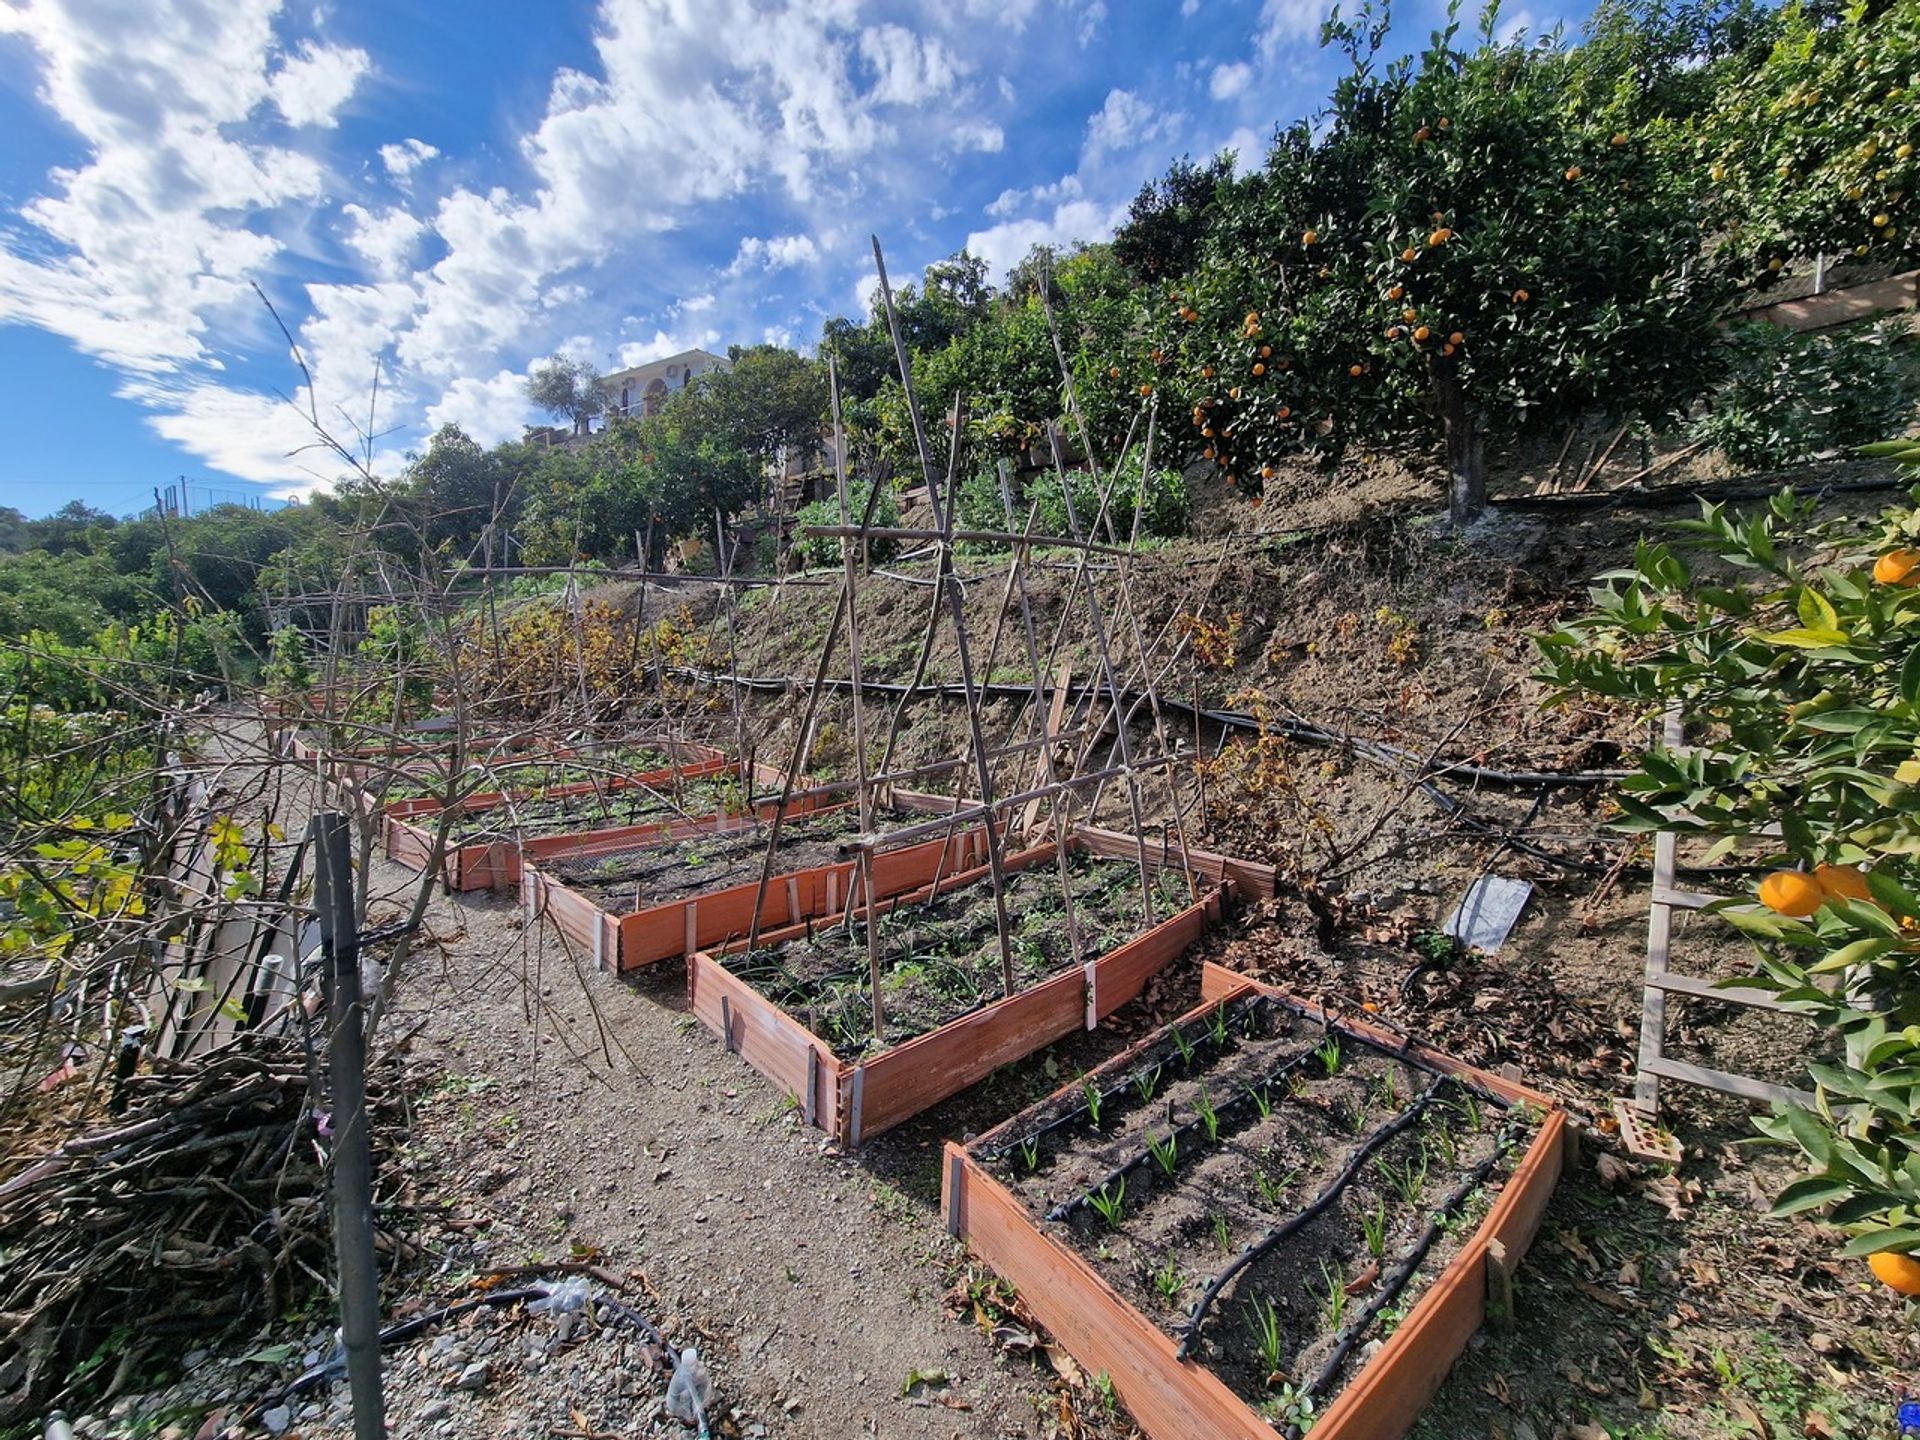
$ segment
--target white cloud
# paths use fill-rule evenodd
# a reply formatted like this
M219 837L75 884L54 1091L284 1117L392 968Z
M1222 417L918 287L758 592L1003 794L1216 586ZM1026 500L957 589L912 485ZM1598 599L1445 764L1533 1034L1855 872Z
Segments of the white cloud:
M426 225L404 209L396 207L375 213L356 203L349 202L341 207L341 213L352 224L345 241L370 264L378 277L389 278L404 273L427 230Z
M669 332L658 330L650 340L630 342L619 347L617 354L620 366L624 368L634 367L692 349L712 349L718 345L721 339L719 330L709 328L696 331Z
M987 229L970 233L965 244L968 251L986 260L995 279L999 280L1038 243L1064 248L1078 242L1092 242L1107 239L1126 214L1127 204L1104 205L1090 200L1074 200L1058 206L1047 220L1032 218L1005 222Z
M726 271L728 275L737 276L754 270L769 271L807 264L818 258L819 251L814 241L805 234L769 238L747 237L742 240L735 258Z
M409 138L401 142L379 146L378 154L385 169L397 181L405 184L420 167L439 156L438 148L417 138Z
M1183 18L1190 18L1197 13L1201 7L1202 0L1182 0L1180 12Z
M488 378L464 377L447 386L440 400L425 411L425 427L430 433L453 423L483 447L519 438L527 425L546 423L528 399L525 391L529 374L502 368Z
M1089 118L1085 141L1085 155L1096 158L1107 152L1137 148L1168 138L1186 118L1181 113L1161 113L1130 90L1115 88L1109 92L1101 110Z
M966 69L938 39L924 39L898 24L886 24L861 31L858 44L860 56L878 75L870 96L876 104L919 105L950 92Z
M173 4L142 7L137 23L106 23L52 0L0 6L0 33L24 34L40 55L40 97L88 146L84 163L49 173L49 189L20 211L39 236L0 235L0 322L28 323L65 337L84 352L129 370L158 374L213 361L204 340L214 321L253 323L246 280L278 253L280 242L240 222L320 193L323 171L311 157L282 147L235 138L229 132L274 94L268 71L275 0L236 0L216 6Z
M957 149L996 154L1003 150L1005 141L1004 132L1000 126L988 123L963 123L953 127L950 133Z
M680 299L674 307L675 313L688 314L701 313L712 309L717 302L714 293L706 292L701 294Z
M1289 42L1307 42L1316 40L1330 8L1329 0L1264 0L1255 33L1256 48L1263 59L1270 59Z
M1250 127L1241 127L1231 134L1216 150L1232 150L1235 154L1235 175L1244 176L1258 170L1264 165L1268 148L1268 139Z
M1252 78L1252 67L1244 62L1218 65L1212 73L1209 87L1212 98L1223 101L1234 98L1246 90Z
M320 45L308 40L270 79L273 102L291 126L336 127L337 113L350 97L371 65L365 50Z
M1058 204L1063 201L1079 198L1083 193L1082 183L1077 174L1069 174L1050 184L1021 189L1006 189L984 208L986 213L997 218L1006 217L1032 205Z

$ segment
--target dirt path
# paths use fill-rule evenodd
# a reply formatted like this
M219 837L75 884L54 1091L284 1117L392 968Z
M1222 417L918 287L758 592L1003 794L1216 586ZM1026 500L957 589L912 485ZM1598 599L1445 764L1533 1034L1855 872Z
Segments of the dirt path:
M414 1070L432 1084L420 1097L417 1168L422 1195L451 1205L459 1221L479 1220L473 1266L534 1264L587 1252L612 1274L642 1273L647 1291L637 1303L680 1342L711 1354L721 1414L737 1413L738 1432L796 1437L1039 1435L1035 1407L1051 1403L1041 1373L1015 1373L977 1332L950 1319L941 1302L957 1252L926 1205L798 1123L790 1105L687 1015L678 961L627 984L571 960L556 935L525 932L511 898L436 897L429 923L448 944L411 962L388 1034L423 1028L412 1044ZM591 1360L573 1376L521 1367L476 1395L448 1391L439 1374L415 1385L404 1355L390 1361L397 1435L445 1433L530 1434L566 1421L569 1402L597 1419L613 1378ZM901 1398L913 1370L947 1374L937 1400ZM458 1411L420 1423L430 1395L457 1394ZM409 877L383 862L374 888L398 888Z

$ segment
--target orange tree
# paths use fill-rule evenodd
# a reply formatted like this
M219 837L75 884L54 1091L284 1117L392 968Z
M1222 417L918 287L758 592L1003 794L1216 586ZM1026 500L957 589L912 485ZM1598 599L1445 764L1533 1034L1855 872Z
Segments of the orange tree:
M1790 3L1772 20L1772 40L1730 57L1720 68L1715 104L1702 120L1695 145L1698 166L1707 170L1729 250L1750 274L1765 279L1801 256L1884 256L1897 262L1920 254L1915 228L1920 185L1920 5L1901 3L1851 4L1837 14L1833 8Z
M1812 1111L1783 1106L1759 1123L1766 1138L1801 1150L1811 1171L1776 1197L1779 1215L1825 1207L1833 1221L1854 1231L1846 1253L1875 1256L1874 1270L1892 1281L1920 1248L1920 904L1920 514L1908 503L1871 520L1820 523L1814 505L1788 491L1756 517L1740 519L1710 505L1680 547L1642 543L1631 569L1597 593L1596 612L1542 640L1547 679L1564 695L1604 696L1657 711L1678 705L1696 747L1684 755L1650 751L1622 789L1620 829L1669 830L1717 838L1716 854L1736 845L1763 852L1777 869L1758 884L1753 899L1714 907L1759 945L1761 984L1787 1006L1831 1028L1844 1041L1835 1060L1810 1066L1819 1101ZM1875 447L1920 465L1920 444Z
M1262 170L1219 192L1195 268L1150 296L1153 335L1136 381L1167 391L1229 479L1255 490L1280 456L1303 451L1331 459L1351 442L1442 441L1456 517L1468 517L1485 503L1485 444L1593 408L1648 418L1673 412L1704 388L1708 336L1721 287L1699 259L1703 239L1687 172L1671 163L1684 124L1666 115L1643 66L1596 72L1612 54L1493 40L1491 8L1471 49L1459 47L1450 25L1418 59L1381 63L1387 20L1364 10L1359 23L1330 22L1326 34L1352 61L1324 116L1281 132Z

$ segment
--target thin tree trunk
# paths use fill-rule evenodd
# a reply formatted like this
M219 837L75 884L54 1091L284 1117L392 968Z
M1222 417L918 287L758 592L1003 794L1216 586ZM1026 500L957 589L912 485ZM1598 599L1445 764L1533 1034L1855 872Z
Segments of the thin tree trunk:
M1448 474L1449 513L1455 525L1465 525L1482 513L1488 505L1483 435L1457 376L1436 369L1431 377L1437 410L1442 421Z

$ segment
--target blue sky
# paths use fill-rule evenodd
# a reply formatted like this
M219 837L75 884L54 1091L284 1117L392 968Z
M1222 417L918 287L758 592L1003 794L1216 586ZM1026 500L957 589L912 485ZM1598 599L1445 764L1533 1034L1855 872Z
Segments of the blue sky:
M1001 273L1034 243L1104 239L1139 186L1177 156L1233 147L1256 159L1274 125L1317 109L1331 72L1316 42L1324 0L476 0L457 6L434 0L0 0L0 445L0 502L39 515L76 496L125 514L183 476L203 499L302 494L339 475L287 400L300 377L251 286L269 295L311 364L319 418L343 440L367 425L370 378L381 367L374 467L388 472L446 421L491 444L536 419L522 393L528 367L557 351L612 369L688 348L763 341L810 346L827 316L860 313L873 279L867 236L878 232L897 280L966 245ZM1395 34L1413 48L1440 18L1435 0L1401 0ZM1502 29L1540 28L1556 17L1508 6Z

